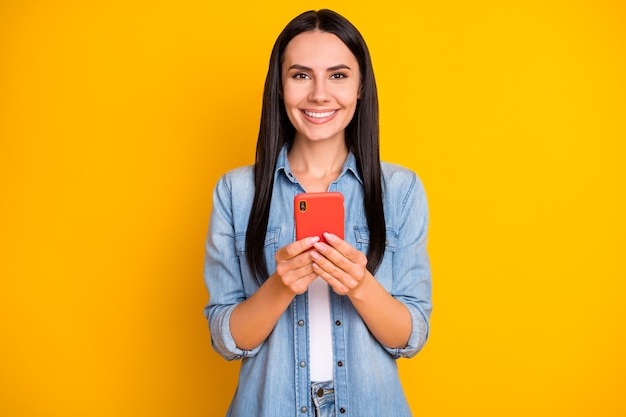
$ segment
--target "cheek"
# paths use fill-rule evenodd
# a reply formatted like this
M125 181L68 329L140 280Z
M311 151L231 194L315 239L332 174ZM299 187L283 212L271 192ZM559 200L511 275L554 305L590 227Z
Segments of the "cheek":
M342 97L340 98L347 103L350 102L356 102L360 97L360 91L361 89L359 83L352 83L343 85L341 91L338 91L338 95Z
M340 99L344 106L347 107L355 107L358 99L359 99L359 94L358 89L357 89L352 88L344 90L340 96Z
M285 107L288 112L298 104L300 100L299 98L297 89L293 89L288 86L283 88L283 92L282 96Z

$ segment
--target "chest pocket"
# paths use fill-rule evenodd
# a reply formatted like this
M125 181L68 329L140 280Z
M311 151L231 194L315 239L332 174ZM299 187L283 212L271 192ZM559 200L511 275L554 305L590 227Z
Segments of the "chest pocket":
M389 292L391 292L393 284L393 261L394 253L398 246L398 234L392 229L387 228L386 233L385 253L382 261L375 274L375 277L380 284ZM369 229L365 226L354 226L354 230L356 245L355 247L360 251L366 255L369 248L370 238Z
M248 299L259 287L254 276L251 274L247 259L246 244L245 246L246 236L245 232L239 232L236 236L236 253L239 259L240 271L245 294ZM280 228L268 228L264 242L264 254L268 271L271 273L276 269L274 255L278 249L280 232Z

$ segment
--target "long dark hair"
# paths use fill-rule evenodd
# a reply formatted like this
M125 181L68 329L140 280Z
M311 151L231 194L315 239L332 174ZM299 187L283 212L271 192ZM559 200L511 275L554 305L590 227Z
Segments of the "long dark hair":
M368 261L367 267L370 272L374 273L380 264L384 255L386 232L382 198L381 171L379 149L379 117L377 91L370 54L364 39L356 28L345 18L333 11L324 9L317 11L308 11L296 17L283 30L276 40L271 55L264 90L261 119L256 151L256 161L254 170L255 184L255 195L250 214L246 236L246 248L249 264L252 272L261 284L269 276L264 256L264 243L270 211L270 206L274 181L274 173L279 153L284 145L293 142L295 131L287 116L282 98L281 66L286 46L296 36L302 33L317 30L334 34L341 39L358 60L361 77L361 96L357 104L355 114L345 131L345 138L348 149L355 155L357 166L364 183L364 205L370 240L367 253Z

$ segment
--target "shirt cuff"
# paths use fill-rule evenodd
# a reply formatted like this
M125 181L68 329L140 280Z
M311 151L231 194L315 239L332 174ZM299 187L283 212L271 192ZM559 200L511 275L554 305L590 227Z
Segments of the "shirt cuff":
M392 348L385 346L383 346L386 351L395 358L410 358L415 356L423 347L428 337L428 323L421 312L416 307L407 306L411 315L413 326L412 332L406 347L402 348Z
M237 360L256 355L260 349L261 345L258 346L251 350L244 350L237 347L230 331L230 317L236 306L236 304L225 308L218 312L215 312L210 322L210 331L212 344L216 352L222 356L227 360Z

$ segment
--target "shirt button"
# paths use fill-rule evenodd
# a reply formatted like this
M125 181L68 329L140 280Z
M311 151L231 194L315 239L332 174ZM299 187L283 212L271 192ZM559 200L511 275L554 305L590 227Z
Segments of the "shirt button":
M307 408L306 407L302 407L301 410L302 413L306 413L307 412Z
M336 364L340 367L344 366L343 365L343 362L341 361L340 361Z
M345 408L341 407L343 408L339 408L341 409L339 410L341 414L344 414L346 412Z
M303 368L307 365L306 364L304 361L301 361L299 364L300 367Z
M305 324L304 320L299 320L298 323L299 326L304 326L304 322Z
M341 321L340 320L336 320L338 321L335 321L336 326L340 326L341 325Z

